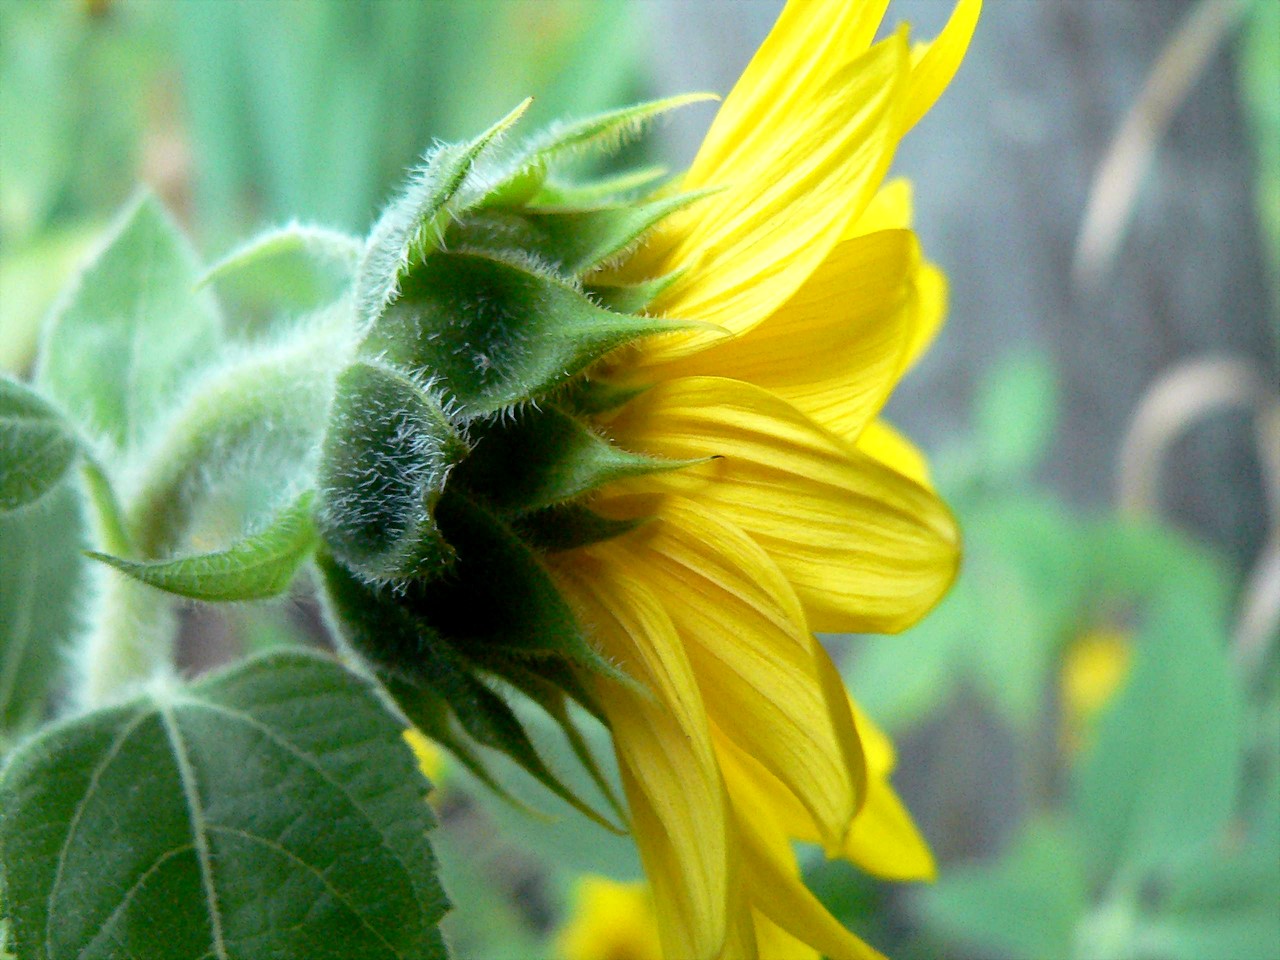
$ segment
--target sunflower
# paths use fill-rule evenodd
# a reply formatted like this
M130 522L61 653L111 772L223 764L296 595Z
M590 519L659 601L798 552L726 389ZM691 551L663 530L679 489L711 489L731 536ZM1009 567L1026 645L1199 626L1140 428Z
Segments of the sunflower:
M953 521L928 484L921 456L877 416L894 384L931 340L944 313L945 280L922 256L910 228L908 185L883 181L899 140L929 108L957 69L977 19L979 0L962 0L937 41L912 47L902 31L874 44L885 4L842 0L791 0L716 117L681 187L716 191L661 223L643 248L615 271L622 282L673 275L649 312L714 325L644 340L605 359L592 376L640 392L621 408L596 417L596 427L624 449L692 465L609 484L591 506L612 519L648 518L629 534L553 556L552 573L599 649L644 689L599 676L590 678L611 727L633 830L653 890L664 953L669 957L798 956L866 957L876 953L832 919L802 883L790 839L811 841L880 875L905 879L931 875L932 859L888 782L893 749L851 703L815 632L895 632L912 624L942 596L957 571L958 537Z
M354 285L363 338L337 384L319 469L320 567L328 612L344 648L366 664L409 720L498 790L476 745L501 751L569 803L605 824L543 761L505 694L524 693L553 717L606 796L613 798L566 706L572 699L610 728L632 830L649 880L662 950L668 958L873 956L875 952L838 924L803 885L791 841L810 842L888 878L929 877L932 859L889 783L893 749L853 704L815 632L894 632L912 624L938 600L956 574L959 540L950 515L929 486L922 457L877 416L891 389L931 340L944 315L945 283L910 232L910 188L884 179L897 143L931 105L956 70L977 19L979 0L961 0L936 41L911 47L904 29L876 43L884 2L792 0L719 112L693 164L680 182L643 195L653 178L644 171L586 185L563 179L562 160L611 146L645 120L692 98L642 105L550 129L505 158L497 148L523 106L470 143L434 149L372 230Z

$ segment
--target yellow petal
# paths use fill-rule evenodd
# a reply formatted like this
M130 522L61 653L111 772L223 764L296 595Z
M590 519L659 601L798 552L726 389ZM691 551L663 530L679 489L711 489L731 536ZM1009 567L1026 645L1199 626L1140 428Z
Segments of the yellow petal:
M656 519L618 542L599 548L627 566L662 602L684 644L709 717L718 728L783 782L808 809L828 850L836 850L843 841L850 820L862 800L864 763L843 687L837 685L833 710L821 669L825 654L807 628L801 606L789 584L762 549L747 536L695 504L678 497L663 498ZM609 513L619 505L601 502L597 509Z
M777 312L745 334L722 342L661 368L663 378L707 373L743 380L770 390L837 435L852 439L884 404L904 365L905 353L915 325L914 280L919 264L918 243L909 230L886 230L842 241L806 282Z
M897 178L884 184L876 193L866 208L849 229L849 236L859 236L884 230L909 228L912 224L913 208L912 183L904 178Z
M639 583L583 550L554 570L558 582L601 651L647 689L649 695L609 679L597 678L596 693L610 722L637 845L652 886L663 948L668 957L717 958L726 942L731 894L731 848L725 796L700 696L687 659L674 628L657 599Z
M753 910L753 918L759 957L763 960L821 960L821 952L807 944L781 928L758 911Z
M813 90L824 85L838 68L866 51L880 23L888 0L851 3L846 0L791 0L723 103L686 177L686 183L694 187L732 179L734 157L749 156L761 143L770 144L794 125L795 111Z
M608 426L612 434L626 448L676 460L713 456L715 460L631 482L631 488L678 493L708 508L747 533L765 549L797 591L812 629L828 632L893 632L909 626L933 605L953 580L958 562L958 534L948 510L931 492L840 440L767 391L735 380L695 376L661 383L632 400Z
M921 266L914 278L914 313L911 319L910 341L904 355L904 370L913 366L934 341L945 320L948 304L948 284L945 276L935 265L926 263Z
M738 823L746 882L753 907L771 921L803 942L815 947L832 960L883 960L882 955L840 924L803 883L790 844L779 829L756 818L738 817Z
M910 441L882 420L876 420L867 424L857 440L856 445L859 450L927 489L932 489L926 457Z
M934 879L936 871L931 851L887 778L874 776L869 783L866 801L854 821L841 854L868 872L886 879L899 880L915 880Z
M816 269L870 199L882 179L896 146L907 61L905 39L894 35L836 73L824 86L806 91L790 128L744 160L744 169L732 171L733 182L718 182L727 188L672 217L653 242L653 249L665 251L659 263L646 264L643 250L635 261L655 273L684 271L650 308L656 313L711 323L737 334L760 322L791 296ZM703 348L720 338L715 332L693 331L648 340L634 353L636 365L659 363Z
M907 131L916 124L933 105L954 76L967 49L977 23L982 5L981 0L959 0L941 34L931 43L921 44L913 52L913 63L909 87L908 104L903 131Z

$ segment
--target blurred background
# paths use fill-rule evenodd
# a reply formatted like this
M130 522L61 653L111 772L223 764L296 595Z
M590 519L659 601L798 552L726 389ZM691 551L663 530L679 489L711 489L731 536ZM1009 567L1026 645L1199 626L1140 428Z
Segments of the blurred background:
M966 565L956 589L928 621L899 638L833 638L831 646L858 698L900 745L896 782L940 860L936 885L885 885L807 850L809 881L840 918L895 958L1280 958L1280 3L1267 0L991 0L954 86L900 149L895 171L915 180L918 233L951 280L951 319L931 353L895 395L888 414L930 453L936 480L966 529ZM363 233L413 160L434 140L471 135L530 93L537 97L528 125L685 90L727 91L778 13L780 0L428 2L405 0L0 0L0 368L21 372L30 365L42 316L140 181L161 194L210 262L263 227L295 220ZM547 957L563 925L585 923L581 876L639 877L632 849L528 789L541 818L513 812L445 764L434 797L445 826L435 836L456 910L447 922L459 957ZM314 610L303 596L284 606L189 612L186 655L192 670L247 649L304 639L316 630ZM691 157L713 109L702 105L668 119L638 148L677 169ZM946 0L895 0L887 21L910 20L918 36L934 36L950 13ZM627 942L594 936L595 960L622 960Z

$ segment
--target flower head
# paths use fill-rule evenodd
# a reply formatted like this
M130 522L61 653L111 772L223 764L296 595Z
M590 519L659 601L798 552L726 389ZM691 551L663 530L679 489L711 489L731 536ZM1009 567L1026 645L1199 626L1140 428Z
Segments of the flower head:
M559 159L608 142L670 103L632 109L550 131L502 163L485 159L518 112L471 144L440 149L375 229L357 290L367 329L357 360L340 380L321 473L322 523L332 555L322 563L331 604L347 642L368 659L413 721L484 775L469 740L504 750L571 803L580 803L541 762L515 716L483 678L496 678L530 696L556 717L590 769L595 769L563 705L567 696L596 714L611 730L631 827L649 878L662 948L668 958L876 955L832 918L802 883L791 841L809 841L889 878L929 877L933 861L889 783L893 749L853 704L815 632L895 632L917 621L951 585L958 559L958 535L914 448L877 417L892 388L931 340L944 315L945 283L911 233L909 187L884 180L898 142L933 103L957 68L975 24L980 0L961 0L937 41L911 46L903 29L876 43L884 2L792 0L719 112L693 164L681 181L636 201L641 176L585 187L554 178Z

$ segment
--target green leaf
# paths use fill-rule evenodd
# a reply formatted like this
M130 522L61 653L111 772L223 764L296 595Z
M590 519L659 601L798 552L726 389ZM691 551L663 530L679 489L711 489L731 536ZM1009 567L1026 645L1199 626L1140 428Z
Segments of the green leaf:
M403 729L368 686L326 658L290 651L269 655L187 687L157 687L125 705L84 715L50 729L18 750L0 776L0 862L18 955L34 960L117 960L169 960L173 957L427 960L446 956L437 926L446 908L426 834L433 825L424 781L402 736Z
M23 732L44 717L48 701L63 664L62 653L81 626L87 564L82 555L86 538L80 500L72 484L62 483L39 502L21 511L0 515L0 726L5 734Z
M689 324L614 313L601 309L569 284L510 262L473 252L435 255L405 278L399 298L386 309L360 349L365 357L376 357L438 379L438 387L469 417L488 414L541 395L568 380L607 351L644 336L686 328Z
M194 290L199 273L195 254L156 199L146 194L125 213L104 249L86 269L52 318L38 363L37 383L89 433L110 439L120 451L137 446L168 411L188 376L215 356L221 337L221 322L211 294Z
M928 925L942 935L988 951L1040 960L1070 960L1075 927L1088 902L1088 888L1075 837L1064 826L1048 820L1033 820L1024 826L1007 851L991 864L953 867L944 872L934 887L922 892L920 902Z
M128 576L161 590L188 598L207 601L239 601L268 598L286 592L298 569L311 553L316 543L316 534L311 515L312 494L308 492L274 518L268 527L238 542L227 550L151 562L133 561L94 552L89 555L110 565Z
M707 93L690 93L616 109L578 120L555 124L532 139L521 152L530 159L545 163L559 161L585 153L612 153L641 134L647 124L669 111L693 104L717 99L716 95Z
M50 491L64 475L77 454L77 440L56 409L33 389L7 377L0 377L0 513L34 502Z
M484 189L474 186L468 188L468 179L476 163L489 147L519 120L532 101L526 100L470 143L440 146L426 157L401 194L385 209L373 230L357 273L356 295L361 315L368 323L374 321L394 297L405 277L442 243L446 228L454 217L483 198Z
M521 513L568 501L608 483L625 478L686 466L686 461L666 461L624 451L590 429L586 424L550 405L538 409L524 408L508 419L493 423L473 438L473 450L450 479L476 493L499 513Z
M339 298L353 283L356 268L364 248L363 241L341 232L318 227L292 224L266 231L233 250L212 267L200 281L201 285L214 284L263 319L280 314L296 315L320 308Z
M450 470L467 454L467 446L433 396L410 377L384 366L356 362L340 375L318 477L321 531L329 547L347 566L376 583L401 580L422 574L438 575L452 561L452 550L439 532L433 514Z
M978 392L976 416L986 469L995 477L1025 472L1035 467L1043 457L1053 433L1057 410L1056 380L1048 359L1041 354L1006 357L983 382Z
M1280 850L1274 849L1244 850L1229 858L1218 853L1191 863L1174 879L1168 896L1151 924L1160 941L1160 955L1180 960L1195 960L1211 956L1228 956L1236 960L1272 960L1280 946Z
M511 519L512 530L535 550L548 553L570 550L611 539L631 531L644 523L645 518L620 520L603 516L579 504L567 503L541 509Z
M657 278L632 284L586 284L584 289L599 304L613 311L625 313L639 313L646 309L653 300L676 281L682 275L682 271L674 271Z
M1210 604L1207 610L1196 581L1171 579L1163 591L1152 598L1125 686L1096 727L1096 740L1075 771L1073 802L1088 839L1098 875L1107 876L1117 868L1135 873L1193 851L1215 838L1233 813L1241 767L1241 694L1227 658L1227 628Z
M568 183L551 180L543 183L531 202L533 206L566 207L581 207L620 200L654 187L657 183L668 176L669 169L662 166L648 166L603 177L595 178L583 183Z

